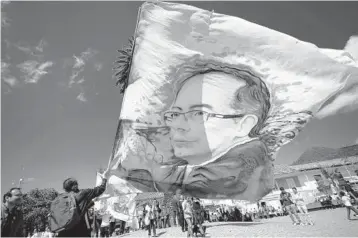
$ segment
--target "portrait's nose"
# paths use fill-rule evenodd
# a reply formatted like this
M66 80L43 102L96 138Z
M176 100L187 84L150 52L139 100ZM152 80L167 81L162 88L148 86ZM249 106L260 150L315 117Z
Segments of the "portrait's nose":
M181 115L173 126L177 131L184 132L190 131L190 126L187 116L183 114L184 115Z

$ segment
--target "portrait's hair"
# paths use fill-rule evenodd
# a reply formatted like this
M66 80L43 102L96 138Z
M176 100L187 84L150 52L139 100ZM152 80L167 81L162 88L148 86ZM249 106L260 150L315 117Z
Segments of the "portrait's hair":
M282 191L285 190L284 187L280 187L281 192Z
M72 187L76 184L78 184L77 180L73 178L70 178L66 179L63 183L63 188L66 192L70 192L72 191Z
M21 188L16 187L12 187L14 188L11 188L8 192L3 195L3 202L4 204L6 202L6 198L11 198L12 196L12 191L16 190L20 190L21 192Z
M211 73L224 73L233 76L239 80L245 81L246 85L238 89L235 95L235 99L232 103L232 107L241 114L252 114L257 116L258 120L257 124L252 129L249 134L250 137L255 137L259 136L260 131L263 127L271 106L270 101L270 94L268 89L264 82L261 80L260 76L248 68L243 67L239 69L232 66L221 65L217 63L196 61L194 64L192 63L185 66L181 69L177 71L176 75L179 79L176 84L176 93L178 93L185 82L189 79L197 75Z

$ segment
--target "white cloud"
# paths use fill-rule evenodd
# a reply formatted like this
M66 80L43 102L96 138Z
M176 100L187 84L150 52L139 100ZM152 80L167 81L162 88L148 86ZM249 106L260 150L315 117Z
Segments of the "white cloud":
M358 137L355 141L355 144L358 144Z
M25 83L36 83L45 75L49 73L47 69L51 67L54 63L52 61L48 61L41 63L37 61L33 60L29 60L22 63L17 66L24 74L23 78L25 79Z
M87 102L87 100L83 92L81 93L77 96L77 98L78 100L83 102Z
M75 62L73 66L73 68L80 68L84 66L85 64L84 58L83 60L81 57L78 57L74 55L73 56Z
M18 85L19 83L17 79L15 77L11 76L7 77L9 76L4 76L3 79L6 84L12 88Z
M85 82L84 78L81 78L78 82L77 80L77 84L81 84Z
M69 79L67 86L76 90L80 89L79 90L79 94L76 99L82 102L87 102L87 93L83 90L86 86L88 81L84 76L84 71L89 69L99 71L103 68L103 64L99 62L94 60L95 56L99 51L89 48L79 54L73 54L72 58L68 58L64 60L63 68L67 68L71 69L68 75Z
M15 44L15 47L19 50L29 54L32 52L31 49L32 48L28 46L24 46L17 44Z
M47 68L52 66L53 64L53 62L52 61L48 61L43 63L38 67L38 70L43 71Z
M103 64L101 63L95 63L94 68L97 70L95 71L99 71L102 70L103 66Z
M98 53L97 51L90 48L88 48L88 49L80 54L80 56L73 55L74 61L73 69L74 68L79 68L84 67L87 61L88 61Z
M3 61L1 63L1 74L4 75L10 73L10 72L9 68L10 64Z
M86 61L87 61L98 53L98 51L90 48L87 49L87 50L81 53L81 58L85 60Z
M43 39L42 38L36 46L31 46L26 43L27 44L21 43L17 43L13 45L19 50L29 55L35 56L40 58L44 56L43 55L44 47L48 45L46 41Z
M13 76L10 73L10 64L4 61L2 61L1 64L1 77L5 84L6 84L10 87L8 90L10 93L11 89L12 88L18 85L19 83L17 79Z
M87 62L92 58L93 58L96 53L97 55L97 51L90 48L87 49L87 50L81 53L80 52L80 56L73 55L72 59L72 63L70 63L69 59L65 59L64 66L65 69L67 66L71 66L72 68L71 76L70 77L70 81L69 85L72 85L76 78L79 77L80 73L83 72Z
M37 46L35 48L37 51L42 52L43 52L44 48L47 44L47 42L45 40L41 39Z
M1 15L1 27L5 27L3 28L10 26L10 24L11 20L7 17L5 12L2 12Z
M1 0L1 27L6 27L10 26L10 24L11 20L7 17L7 15L5 11L3 11L3 8L11 2L6 0Z

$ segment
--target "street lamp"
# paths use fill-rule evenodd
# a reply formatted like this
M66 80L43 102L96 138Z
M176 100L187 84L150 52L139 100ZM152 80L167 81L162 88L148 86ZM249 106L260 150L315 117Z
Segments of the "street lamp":
M18 187L21 188L22 182L23 184L23 179L21 179L23 178L19 179Z

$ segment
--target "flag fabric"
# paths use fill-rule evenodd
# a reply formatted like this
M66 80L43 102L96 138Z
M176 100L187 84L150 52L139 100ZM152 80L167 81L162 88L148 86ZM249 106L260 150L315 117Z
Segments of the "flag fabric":
M115 149L110 164L112 176L123 179L140 192L173 192L180 187L187 194L201 198L218 199L257 200L273 189L273 162L278 150L296 137L299 132L313 116L323 117L358 108L358 69L354 51L357 47L356 37L351 39L345 50L323 49L280 32L252 23L240 18L217 13L182 4L158 2L142 4L139 11L131 55L127 57L130 66L122 105Z
M117 219L131 223L135 216L135 198L140 191L136 189L126 181L122 179L115 176L111 176L108 181L107 188L104 194L97 198L95 202L94 209L101 214L109 214L116 219ZM100 185L102 180L100 175L101 174L97 173L96 186Z

